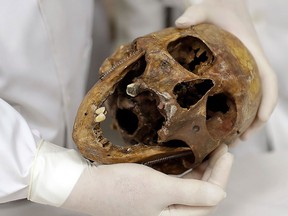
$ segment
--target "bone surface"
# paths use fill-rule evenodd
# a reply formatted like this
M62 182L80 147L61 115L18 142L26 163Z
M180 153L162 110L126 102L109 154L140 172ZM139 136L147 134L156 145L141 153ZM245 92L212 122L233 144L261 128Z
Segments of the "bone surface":
M135 39L131 44L123 45L104 61L99 71L101 78L88 93L81 104L74 124L73 139L83 156L98 163L107 164L129 162L145 164L165 173L178 174L198 165L216 148L222 143L228 144L234 142L249 126L255 118L261 98L261 89L259 75L255 61L244 45L234 36L211 24L201 24L187 29L168 28ZM106 113L111 116L113 126L122 136L126 146L118 146L112 143L104 136L100 124L106 117Z

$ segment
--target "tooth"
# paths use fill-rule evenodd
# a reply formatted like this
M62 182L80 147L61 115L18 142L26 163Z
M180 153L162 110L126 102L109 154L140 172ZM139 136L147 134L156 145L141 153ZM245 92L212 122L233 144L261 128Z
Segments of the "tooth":
M96 109L95 113L98 115L105 112L105 107L101 107L97 109Z
M127 85L126 89L126 93L130 96L133 97L137 96L140 92L141 91L140 86L140 84L138 83L132 83L128 85Z
M104 113L100 113L97 117L96 115L95 122L101 122L105 120L106 118L106 117Z

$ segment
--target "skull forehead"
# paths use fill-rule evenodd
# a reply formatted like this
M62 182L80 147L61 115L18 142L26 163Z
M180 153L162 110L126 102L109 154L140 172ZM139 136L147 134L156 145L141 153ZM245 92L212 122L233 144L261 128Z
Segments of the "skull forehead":
M198 164L214 149L222 142L229 143L236 139L252 122L256 114L261 95L259 78L256 65L250 53L237 38L213 25L204 24L187 29L181 29L170 28L135 39L131 44L120 47L112 56L106 59L100 69L101 80L90 91L82 103L77 118L75 123L73 137L77 145L89 159L104 163L129 162L144 162L161 171L176 174ZM113 119L115 128L119 131L128 147L119 148L111 143L103 145L103 137L98 135L100 124L83 119L92 119L94 115L87 112L87 107L103 105L104 100ZM81 130L85 132L91 128L86 138L79 136ZM172 157L169 161L160 159L167 156ZM105 94L99 95L104 88ZM161 161L154 164L155 159ZM101 154L102 158L94 157Z

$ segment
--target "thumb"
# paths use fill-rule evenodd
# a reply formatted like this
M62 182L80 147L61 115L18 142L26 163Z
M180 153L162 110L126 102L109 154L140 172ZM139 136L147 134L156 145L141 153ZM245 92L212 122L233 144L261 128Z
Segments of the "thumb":
M186 28L203 22L206 21L207 17L207 15L205 11L200 5L192 5L175 21L175 24L177 28Z
M226 197L225 191L220 187L211 183L203 181L191 179L174 178L173 182L171 182L173 186L169 187L169 194L171 194L170 199L168 205L177 204L185 205L190 206L214 206L218 204L222 200Z

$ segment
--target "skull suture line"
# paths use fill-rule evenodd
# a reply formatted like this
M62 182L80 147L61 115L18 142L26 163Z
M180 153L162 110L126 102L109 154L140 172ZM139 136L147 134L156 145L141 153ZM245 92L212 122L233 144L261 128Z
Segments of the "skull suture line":
M186 29L181 29L170 28L138 38L133 43L121 47L110 57L106 59L100 69L101 78L88 93L79 108L74 127L73 138L83 156L93 161L105 164L128 162L143 163L163 172L173 174L178 174L201 163L206 156L222 143L232 143L251 124L255 117L261 99L260 81L256 64L248 51L238 39L232 35L213 25L207 24L202 24ZM104 106L104 102L114 121L114 125L122 135L127 146L120 146L114 145L104 136L99 122L104 119L103 110L97 108Z

